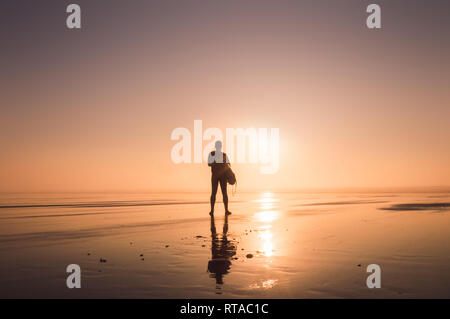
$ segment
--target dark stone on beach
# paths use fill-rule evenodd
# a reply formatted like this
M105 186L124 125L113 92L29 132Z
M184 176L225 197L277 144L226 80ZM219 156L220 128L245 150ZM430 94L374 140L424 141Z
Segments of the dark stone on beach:
M170 245L165 245L165 248L168 248L169 246Z
M251 254L247 254L246 257L249 258L253 258L253 255Z
M90 253L87 253L88 256L90 256Z
M359 267L361 267L361 264L356 265Z
M143 261L144 261L144 258L140 259Z
M202 247L206 247L206 245L202 245Z
M106 263L108 261L106 259L100 258L100 262L102 263Z
M206 238L204 236L198 235L196 236L194 237L196 238Z
M141 254L140 253L140 257L143 257L145 255Z

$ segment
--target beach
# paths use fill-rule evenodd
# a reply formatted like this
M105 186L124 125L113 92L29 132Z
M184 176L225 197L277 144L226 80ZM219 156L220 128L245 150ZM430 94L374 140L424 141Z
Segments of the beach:
M381 192L239 192L230 198L230 210L234 213L225 219L220 191L213 220L209 215L209 193L198 192L134 194L67 193L55 194L1 194L0 199L0 298L302 298L450 298L450 213L450 194L439 192ZM81 289L69 289L66 285L66 266L77 263L81 269ZM372 263L381 267L381 288L369 289L365 281L370 274L365 270Z

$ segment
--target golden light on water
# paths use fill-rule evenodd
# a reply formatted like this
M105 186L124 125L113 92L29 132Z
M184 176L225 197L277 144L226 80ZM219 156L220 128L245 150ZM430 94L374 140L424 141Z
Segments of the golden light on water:
M260 207L261 211L256 213L254 216L258 221L265 223L269 223L277 219L279 214L279 212L275 210L272 209L276 208L276 207L275 203L279 201L272 192L266 192L262 193L260 198L254 201L260 203Z
M271 288L276 285L277 281L278 282L277 278L276 280L270 279L271 280L267 280L262 283L263 288L267 289Z
M272 232L270 230L266 230L264 231L259 233L258 237L261 239L262 245L261 251L265 256L269 257L273 255L273 244L272 240L273 236Z
M272 288L277 284L278 280L279 279L270 279L265 281L264 281L260 284L255 283L255 284L250 285L250 288L253 289L268 289Z
M273 254L274 248L273 240L272 223L279 218L280 212L274 209L278 200L272 192L266 192L261 194L260 198L254 201L260 203L260 209L262 210L254 214L256 221L262 224L258 228L259 232L258 235L258 239L260 239L260 249L257 251L270 258Z
M269 223L277 219L279 214L277 211L272 210L270 211L262 211L255 214L254 216L258 221L266 223Z
M271 192L265 192L261 194L261 198L255 200L255 202L258 202L263 204L267 204L272 203L280 201L279 200L275 198L273 193Z
M267 210L272 209L276 206L272 203L261 203L260 208L264 210Z

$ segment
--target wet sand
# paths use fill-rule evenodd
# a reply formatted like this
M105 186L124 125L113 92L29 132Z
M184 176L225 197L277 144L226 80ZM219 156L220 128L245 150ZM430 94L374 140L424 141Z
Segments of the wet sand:
M446 193L237 193L231 200L232 215L225 220L222 203L217 203L215 219L209 217L208 193L100 194L4 194L0 196L0 297L53 298L433 298L450 298L450 194ZM67 289L66 284L66 267L70 264L79 264L82 270L81 289ZM379 264L382 272L380 289L369 289L366 285L366 267L370 264Z

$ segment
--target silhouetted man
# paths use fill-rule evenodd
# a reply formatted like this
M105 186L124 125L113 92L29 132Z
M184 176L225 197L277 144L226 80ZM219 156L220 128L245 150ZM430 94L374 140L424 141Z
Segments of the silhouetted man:
M215 151L210 152L208 159L208 164L211 168L212 175L211 179L212 187L211 197L210 198L211 210L209 214L212 216L214 213L214 209L218 185L220 183L221 190L223 198L223 202L225 207L225 214L228 215L232 213L228 209L227 183L226 172L230 165L229 160L226 154L222 152L222 141L215 141Z

